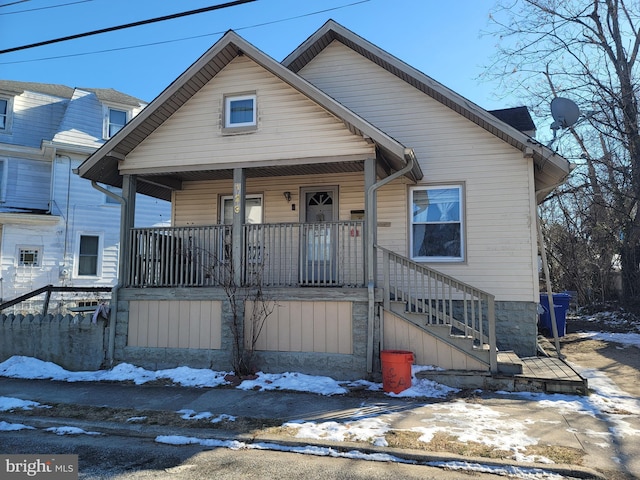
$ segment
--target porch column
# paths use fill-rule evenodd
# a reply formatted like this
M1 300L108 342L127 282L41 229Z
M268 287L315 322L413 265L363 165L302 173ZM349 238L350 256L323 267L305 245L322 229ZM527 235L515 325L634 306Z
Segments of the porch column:
M232 256L234 280L235 284L239 286L243 284L242 272L243 274L243 261L244 233L243 226L245 219L245 205L246 183L245 174L243 168L235 168L233 172L233 211L232 234Z
M372 374L373 370L374 358L375 308L374 293L376 269L376 256L374 246L376 239L377 224L376 199L376 193L374 189L377 180L376 171L376 158L368 158L365 162L364 176L365 192L365 254L364 271L368 293L367 348L366 354L367 372Z
M371 195L365 194L365 224L364 228L365 250L364 277L368 282L368 279L375 279L376 270L375 253L373 246L376 242L377 222L376 196L375 192ZM364 187L365 193L369 191L370 187L374 185L377 179L376 172L376 158L370 158L365 160L364 177Z
M120 242L119 265L119 271L120 283L127 279L129 274L128 270L131 246L130 243L130 229L135 226L135 215L136 199L137 179L136 175L124 174L122 184L122 197L125 201L121 206L121 221Z

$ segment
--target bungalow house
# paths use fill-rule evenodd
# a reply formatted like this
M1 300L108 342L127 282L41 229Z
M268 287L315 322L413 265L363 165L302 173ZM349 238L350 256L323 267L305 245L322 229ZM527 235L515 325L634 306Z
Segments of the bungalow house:
M569 175L570 163L521 131L481 108L331 20L279 63L230 30L139 114L78 168L80 176L122 189L125 212L121 226L122 264L110 335L110 360L159 369L180 365L228 370L234 342L234 307L229 300L239 286L258 288L272 308L255 340L257 367L267 372L295 371L351 379L379 372L381 349L411 349L418 363L459 370L498 372L503 366L501 351L528 357L536 354L538 286L537 204ZM132 228L136 192L171 201L171 228ZM256 297L248 297L240 312L250 312ZM246 342L251 328L244 324Z

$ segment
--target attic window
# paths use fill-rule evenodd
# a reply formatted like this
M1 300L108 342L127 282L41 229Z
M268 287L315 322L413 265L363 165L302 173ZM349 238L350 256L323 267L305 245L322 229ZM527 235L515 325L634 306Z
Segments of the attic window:
M246 94L244 95L225 96L224 113L225 111L224 120L225 118L224 127L227 129L231 129L251 127L255 128L257 124L256 94Z

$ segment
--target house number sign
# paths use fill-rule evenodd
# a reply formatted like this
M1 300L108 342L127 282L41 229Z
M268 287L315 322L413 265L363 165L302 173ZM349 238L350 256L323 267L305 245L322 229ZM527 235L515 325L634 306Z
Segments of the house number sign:
M235 215L240 213L241 199L241 184L239 183L234 183L234 194L233 198L234 206L234 211Z

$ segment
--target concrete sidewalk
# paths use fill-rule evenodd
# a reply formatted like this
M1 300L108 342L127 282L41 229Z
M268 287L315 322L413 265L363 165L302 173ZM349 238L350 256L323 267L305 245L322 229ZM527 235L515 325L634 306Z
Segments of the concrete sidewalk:
M458 435L479 421L486 441L506 428L510 435L519 435L538 440L538 444L572 448L586 452L581 465L536 463L534 458L524 458L516 453L514 461L464 457L444 452L433 453L422 450L394 449L358 442L334 442L308 438L266 435L225 430L195 428L188 431L168 426L109 422L85 422L91 429L113 434L155 437L159 435L184 435L202 438L233 438L247 442L270 441L290 445L318 445L388 453L404 458L421 461L463 460L488 465L512 464L524 467L534 467L576 478L640 478L640 444L632 438L627 441L616 438L611 442L611 432L616 428L609 419L578 412L571 408L545 408L545 404L525 396L485 394L469 399L440 400L395 398L376 392L362 392L346 395L323 396L314 394L282 391L247 391L234 388L191 388L171 386L112 383L78 383L0 378L0 396L11 397L47 404L60 404L162 411L174 413L183 409L257 419L272 419L282 423L294 420L314 422L352 422L366 418L376 418L386 423L391 430L421 429L425 431L436 428ZM29 416L21 417L27 424L37 426L82 425L82 421L43 416L36 418ZM0 413L2 420L12 421L21 416L21 411ZM625 421L640 431L639 418L625 417Z

